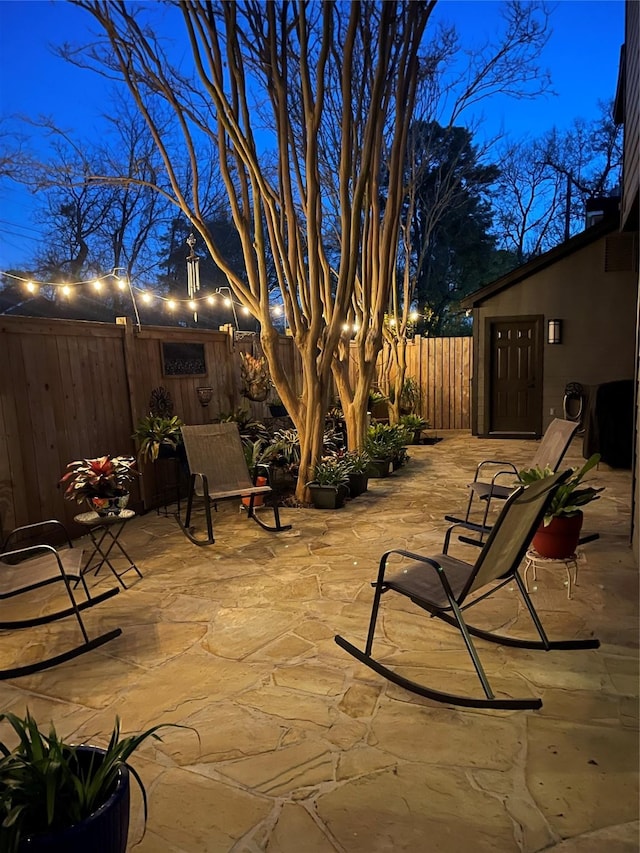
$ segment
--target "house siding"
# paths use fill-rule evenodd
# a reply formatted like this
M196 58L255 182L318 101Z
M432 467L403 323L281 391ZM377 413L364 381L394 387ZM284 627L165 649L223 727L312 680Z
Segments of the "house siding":
M563 343L559 345L544 344L543 367L542 425L544 430L555 415L561 417L565 385L569 382L579 382L585 386L634 377L635 321L637 290L637 271L605 272L606 236L486 299L474 311L474 326L478 351L475 363L474 388L477 395L477 433L488 434L488 405L483 392L488 361L483 330L487 319L523 315L543 315L545 322L550 318L563 319Z

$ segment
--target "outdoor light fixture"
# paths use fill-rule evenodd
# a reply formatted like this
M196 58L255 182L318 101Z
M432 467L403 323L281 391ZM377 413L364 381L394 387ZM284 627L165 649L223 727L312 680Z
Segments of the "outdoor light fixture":
M196 392L200 403L205 409L209 404L213 395L213 388L206 386L201 386L196 388Z
M548 344L562 344L562 319L549 319L547 322L547 340Z

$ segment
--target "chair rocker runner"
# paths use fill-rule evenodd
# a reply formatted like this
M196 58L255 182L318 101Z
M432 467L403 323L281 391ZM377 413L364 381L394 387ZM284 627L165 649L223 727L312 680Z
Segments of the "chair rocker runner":
M475 497L485 505L482 521L477 523L486 528L491 500L506 500L514 491L516 487L512 485L503 485L497 482L499 478L508 475L517 478L518 470L513 463L500 460L483 460L477 467L473 482L468 485L470 492L465 517L445 516L445 520L453 523L470 522ZM529 467L549 467L552 471L556 471L564 456L579 425L578 423L556 418L549 425L541 441ZM498 468L489 481L481 479L487 467Z
M63 582L69 604L61 609L25 619L0 620L0 630L15 630L34 627L70 617L76 618L83 642L72 648L53 656L31 663L0 670L0 680L29 675L67 661L102 645L122 634L120 627L90 639L82 618L81 612L114 596L120 591L116 587L91 597L81 570L83 551L72 547L64 526L55 519L17 528L9 535L0 554L0 602L5 601L57 582ZM59 550L49 544L39 544L7 550L11 542L26 535L37 535L38 531L55 526L59 527L68 541L69 549ZM84 600L77 601L74 590L80 583L83 588Z
M496 698L488 680L473 642L472 636L502 645L530 649L550 650L589 649L600 647L597 639L549 641L518 570L531 539L540 522L557 486L569 476L569 471L537 482L526 488L519 487L505 504L474 565L450 556L448 550L452 532L457 525L450 527L444 539L443 553L428 557L397 549L386 552L381 558L377 580L372 585L375 591L366 644L364 652L337 634L335 638L336 643L374 671L401 687L433 700L468 707L500 709L538 709L543 705L540 698ZM371 655L381 597L391 590L410 598L418 607L459 629L482 686L484 697L453 695L419 684L404 677ZM468 625L462 613L514 580L539 635L538 641L503 636ZM412 561L410 565L391 575L387 575L388 564L393 555L399 555Z
M281 525L278 504L274 496L272 506L275 524L271 526L264 523L255 512L254 502L256 496L273 494L271 485L258 486L250 478L237 425L231 421L225 423L188 426L182 426L182 435L191 473L184 523L178 513L177 519L185 535L196 545L209 545L215 543L211 509L218 501L229 498L250 497L247 515L267 531L279 532L291 529L291 525ZM207 538L196 538L191 525L194 497L203 497ZM268 470L265 466L264 473L268 476Z

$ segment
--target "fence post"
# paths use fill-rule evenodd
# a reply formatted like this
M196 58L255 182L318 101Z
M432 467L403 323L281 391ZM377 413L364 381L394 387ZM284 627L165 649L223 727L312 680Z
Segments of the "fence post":
M129 404L129 417L131 425L131 434L134 432L141 416L138 404L139 394L139 388L137 370L137 361L133 325L128 317L116 317L116 324L123 327L123 352ZM146 508L147 498L144 479L141 475L139 479L141 498Z

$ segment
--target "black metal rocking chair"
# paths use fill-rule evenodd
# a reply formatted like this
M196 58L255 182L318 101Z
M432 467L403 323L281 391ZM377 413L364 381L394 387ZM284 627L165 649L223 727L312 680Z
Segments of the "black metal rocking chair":
M443 553L428 557L397 549L386 552L381 558L375 592L365 650L362 651L339 635L335 637L336 643L373 670L401 687L433 700L468 707L500 709L538 709L543 705L540 698L496 698L484 670L472 640L472 635L501 645L549 651L555 649L590 649L600 647L597 639L554 641L548 639L518 571L518 567L553 495L555 488L569 476L570 472L564 472L515 491L505 504L474 565L447 555L454 524L447 532L443 547ZM408 597L419 607L459 629L483 689L485 696L476 698L445 693L419 684L404 677L371 656L381 595L391 590ZM538 641L503 636L468 625L462 613L506 585L515 581L539 635ZM393 554L412 560L412 564L387 577L388 563ZM466 521L465 528L475 526Z
M114 596L120 591L115 587L92 597L81 572L83 550L72 548L68 535L63 525L55 519L42 522L17 528L9 534L0 553L0 602L5 601L57 582L63 582L69 603L66 607L26 619L0 619L0 630L14 630L34 627L70 617L75 617L83 639L77 646L55 655L31 663L0 670L0 680L29 675L67 661L102 645L119 636L122 632L119 627L90 639L80 612ZM48 544L39 544L16 548L10 544L26 537L38 537L47 527L67 539L68 549L60 550ZM82 585L84 598L78 602L74 593L78 585Z
M281 525L277 499L270 485L257 486L250 478L237 425L234 421L225 423L187 426L181 428L191 474L184 523L178 513L177 518L181 528L190 541L199 546L215 543L211 509L218 501L229 498L250 497L247 515L267 531L279 532L291 529L291 525ZM207 538L198 538L194 535L191 521L195 496L203 497L207 534ZM266 525L256 514L254 504L256 496L273 495L271 505L274 514L275 526ZM269 479L267 466L259 473Z
M482 521L477 523L486 528L489 511L492 500L505 501L514 491L517 486L498 483L499 479L509 475L512 482L519 471L512 462L501 460L484 460L478 464L473 481L468 486L470 491L465 517L445 516L445 520L455 523L474 521L471 517L475 497L485 506ZM578 423L556 418L548 426L529 467L549 468L553 471L557 470L579 425ZM483 479L486 467L494 471L490 480Z

